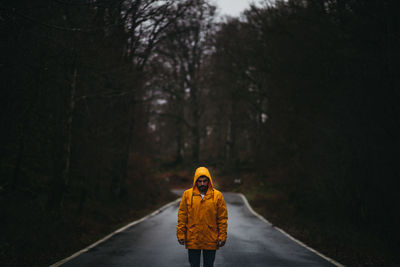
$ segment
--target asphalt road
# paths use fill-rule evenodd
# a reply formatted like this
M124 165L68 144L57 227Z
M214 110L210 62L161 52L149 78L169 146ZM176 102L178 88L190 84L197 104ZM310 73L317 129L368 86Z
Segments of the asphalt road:
M218 251L216 255L215 266L243 267L262 266L335 266L333 264L290 239L284 234L267 224L251 212L240 195L233 193L224 193L228 211L228 237L226 245ZM105 266L115 266L156 267L170 266L179 267L188 266L187 252L184 246L179 245L176 239L176 231L177 213L179 202L176 202L160 212L125 230L115 235L84 253L61 265L65 267L70 266L94 266L98 267Z

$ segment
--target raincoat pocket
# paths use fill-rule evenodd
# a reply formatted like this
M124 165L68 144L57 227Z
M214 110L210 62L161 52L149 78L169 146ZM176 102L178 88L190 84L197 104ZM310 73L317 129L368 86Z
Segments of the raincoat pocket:
M194 224L188 227L187 235L187 239L188 241L197 239L198 231L198 226L197 228L196 224Z
M208 225L207 230L206 237L207 241L212 242L217 242L218 236L218 234L217 227L212 225Z

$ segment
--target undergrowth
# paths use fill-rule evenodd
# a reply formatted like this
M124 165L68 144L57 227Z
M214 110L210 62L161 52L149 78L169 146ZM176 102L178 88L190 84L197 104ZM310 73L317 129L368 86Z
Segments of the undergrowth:
M84 248L132 221L144 216L164 204L176 198L169 190L164 181L154 180L147 186L141 186L131 187L127 194L120 198L88 198L82 211L79 207L79 197L73 194L67 194L62 210L58 214L48 212L44 204L46 199L40 194L30 194L21 190L17 191L3 191L0 196L1 228L3 232L0 236L0 261L2 266L48 266Z
M399 244L395 237L391 236L389 229L378 230L380 225L356 225L348 218L339 214L335 206L325 206L324 203L312 202L308 205L310 199L300 192L301 188L294 188L285 183L285 178L279 177L269 177L260 179L260 175L253 173L248 172L244 173L220 173L223 191L231 191L244 193L253 208L270 222L311 247L333 259L347 266L400 266L400 261L398 253Z

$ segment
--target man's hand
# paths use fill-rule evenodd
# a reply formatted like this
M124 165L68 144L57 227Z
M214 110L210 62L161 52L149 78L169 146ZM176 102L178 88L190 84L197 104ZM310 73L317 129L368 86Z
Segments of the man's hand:
M218 240L218 247L223 247L225 245L225 241Z
M178 241L180 245L184 245L185 244L185 240L183 239L179 239Z

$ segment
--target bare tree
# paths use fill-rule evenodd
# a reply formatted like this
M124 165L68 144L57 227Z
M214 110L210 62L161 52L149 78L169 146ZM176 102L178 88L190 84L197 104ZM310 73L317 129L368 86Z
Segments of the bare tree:
M157 49L158 61L163 63L168 74L168 79L174 81L161 89L168 97L170 110L162 116L173 118L175 127L177 132L175 137L176 147L176 152L175 161L180 162L183 158L182 153L184 150L184 143L189 141L192 154L192 159L195 163L199 161L201 134L201 120L204 110L204 103L201 102L204 95L204 89L201 84L202 80L201 70L206 58L210 53L211 47L210 37L213 30L215 8L206 1L198 0L200 1L193 1L191 6L186 11L182 17L175 21L171 30L166 33L167 38L163 41L161 46ZM190 134L189 136L184 129L188 130Z

